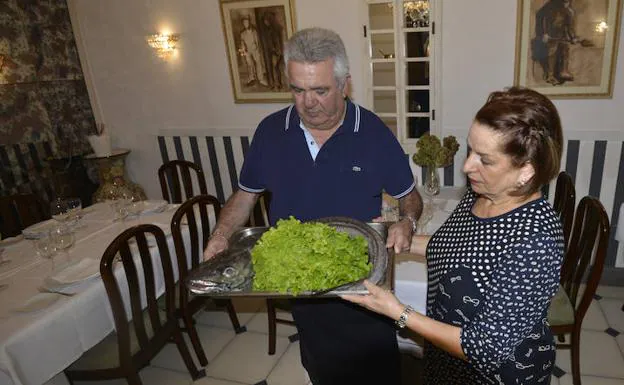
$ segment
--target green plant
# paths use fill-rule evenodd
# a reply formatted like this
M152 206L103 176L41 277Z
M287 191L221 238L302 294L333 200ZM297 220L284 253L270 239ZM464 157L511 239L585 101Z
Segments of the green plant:
M454 156L459 148L459 144L454 136L447 136L441 141L436 135L424 134L418 141L416 145L416 152L413 156L413 160L418 166L435 167L445 167L451 164Z

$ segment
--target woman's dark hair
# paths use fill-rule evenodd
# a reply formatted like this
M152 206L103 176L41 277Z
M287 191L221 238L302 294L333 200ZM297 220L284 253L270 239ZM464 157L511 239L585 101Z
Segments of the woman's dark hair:
M497 91L490 94L486 103L476 114L475 121L490 128L503 136L502 152L511 157L513 166L518 168L530 162L535 171L534 176L525 184L519 187L514 194L518 196L530 195L538 190L557 176L559 172L563 141L563 136L560 118L555 106L547 97L536 91L527 88L517 87L512 87L502 91Z

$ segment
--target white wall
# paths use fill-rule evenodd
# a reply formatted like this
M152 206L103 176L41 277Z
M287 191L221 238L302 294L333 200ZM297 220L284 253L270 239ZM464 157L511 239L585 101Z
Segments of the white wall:
M73 23L87 81L94 105L96 118L110 127L116 146L133 149L128 162L130 177L145 187L150 198L160 197L156 171L161 162L155 135L161 130L210 130L253 129L264 116L285 104L234 104L218 0L69 0ZM516 0L443 0L442 16L442 122L445 132L465 131L489 92L512 84L514 72ZM343 37L351 60L354 99L364 104L363 58L365 54L362 30L365 9L364 0L295 0L298 28L318 26L334 29ZM557 100L556 104L561 113L566 133L582 138L624 140L624 80L624 60L618 60L613 99L579 100ZM168 62L156 57L145 42L145 35L167 29L182 35L177 56ZM624 55L624 38L620 38L619 51Z
M452 0L443 0L442 46L442 105L443 125L446 130L465 130L478 109L485 101L489 92L513 84L514 76L517 2L510 0L474 0L470 1ZM554 101L560 113L566 136L581 139L599 139L624 140L624 57L624 28L620 28L619 50L620 57L616 65L616 74L612 99L559 99Z

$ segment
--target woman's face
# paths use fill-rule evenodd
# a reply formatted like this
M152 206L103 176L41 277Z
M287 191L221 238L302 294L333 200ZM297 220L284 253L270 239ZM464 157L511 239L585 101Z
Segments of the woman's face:
M487 126L474 122L469 131L468 144L470 151L464 164L463 169L474 192L490 198L498 199L507 197L518 188L521 182L527 183L533 175L533 168L528 164L519 168L513 166L511 157L502 152L503 136Z

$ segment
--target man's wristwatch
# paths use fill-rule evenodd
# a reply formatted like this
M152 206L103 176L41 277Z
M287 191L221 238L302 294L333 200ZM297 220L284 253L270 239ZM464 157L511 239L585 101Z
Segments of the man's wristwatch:
M396 326L400 329L403 329L406 325L406 323L410 313L414 311L414 309L409 305L407 305L404 309L402 313L400 314L399 319L395 321Z
M414 234L416 234L418 225L417 227L418 221L412 216L405 216L401 217L401 220L406 219L410 221L412 232Z

